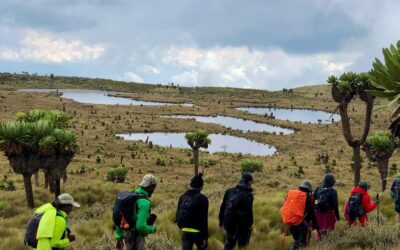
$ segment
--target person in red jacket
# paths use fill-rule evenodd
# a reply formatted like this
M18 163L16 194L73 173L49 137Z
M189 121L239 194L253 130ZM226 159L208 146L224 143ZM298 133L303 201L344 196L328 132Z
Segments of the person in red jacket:
M377 201L371 203L371 198L368 192L370 185L366 182L360 181L358 186L353 189L349 198L345 205L345 213L344 215L348 224L348 225L352 225L356 223L357 218L361 226L367 226L368 222L368 216L367 214L375 209L378 203Z

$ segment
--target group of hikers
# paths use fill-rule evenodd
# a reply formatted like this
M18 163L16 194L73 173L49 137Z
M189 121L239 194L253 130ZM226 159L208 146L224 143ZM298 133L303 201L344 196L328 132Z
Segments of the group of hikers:
M312 184L308 180L303 181L297 190L289 190L281 210L283 223L287 225L287 230L292 234L294 241L291 249L297 249L307 245L311 237L311 232L315 229L317 233L317 240L321 239L330 231L334 230L336 221L340 220L338 194L334 187L336 178L331 174L327 174L324 178L322 184L313 191ZM123 249L125 244L127 250L145 250L145 237L156 232L155 222L158 216L151 213L151 205L150 198L155 190L158 182L154 175L146 174L135 191L118 193L113 209L113 220L115 229L116 249ZM67 247L76 239L69 229L68 214L75 208L81 207L70 194L64 193L51 203L45 204L38 208L28 224L25 236L25 244L39 250L62 249ZM236 186L226 190L219 211L219 226L225 233L225 250L234 249L237 244L239 248L244 248L249 244L251 236L253 223L253 198L252 187L253 177L251 173L244 172ZM182 250L191 250L195 246L200 250L207 249L208 243L208 218L209 202L207 197L201 193L204 183L202 173L193 177L187 190L180 197L177 205L175 222L181 231ZM344 216L349 226L353 225L368 226L368 213L374 210L379 202L379 195L373 203L368 192L370 185L366 182L361 182L352 191L345 205ZM400 177L392 183L391 195L395 202L396 212L400 213L399 195L400 185Z

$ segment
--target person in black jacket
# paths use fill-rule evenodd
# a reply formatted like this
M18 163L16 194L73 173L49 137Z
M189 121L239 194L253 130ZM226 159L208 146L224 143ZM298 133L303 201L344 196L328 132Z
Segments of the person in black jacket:
M314 192L314 198L316 202L316 215L318 223L322 236L326 235L328 232L334 230L335 228L336 221L340 220L340 218L338 206L339 206L338 201L338 196L337 192L333 187L335 183L335 177L331 174L327 174L324 178L323 182L321 186L316 188Z
M201 173L192 178L189 189L182 195L180 197L178 204L176 215L176 221L182 232L181 241L182 239L182 250L192 250L193 245L196 245L198 250L202 250L207 248L208 240L208 211L209 205L208 198L201 193L204 183Z
M226 191L220 208L219 217L219 224L221 228L225 229L226 237L225 250L231 250L238 244L239 248L247 246L250 240L253 221L253 213L252 209L253 205L253 197L251 185L253 180L251 173L245 171L236 187L231 188Z
M299 190L306 193L307 195L306 201L305 212L304 211L305 216L303 222L296 226L290 226L289 231L292 235L294 239L294 242L291 249L297 249L306 246L309 242L311 236L311 232L312 228L316 229L319 235L319 228L315 214L315 201L312 195L312 184L306 180L301 183Z

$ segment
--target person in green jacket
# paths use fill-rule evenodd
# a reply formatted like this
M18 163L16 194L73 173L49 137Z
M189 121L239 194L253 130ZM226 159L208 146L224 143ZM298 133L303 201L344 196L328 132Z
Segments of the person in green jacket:
M70 243L76 240L76 236L70 233L68 222L68 215L73 209L73 207L80 207L80 205L74 201L73 197L66 193L62 193L64 194L59 195L57 199L50 203L45 204L35 210L35 214L43 214L40 220L36 237L38 241L37 250L46 250L63 249L69 247Z
M117 249L123 249L123 242L125 242L126 248L128 250L144 250L145 236L152 234L156 232L156 228L153 224L156 216L150 214L151 210L151 204L149 199L153 193L157 185L157 181L153 174L146 174L143 178L140 184L140 187L134 191L145 196L145 198L141 198L137 200L137 204L133 210L132 215L136 224L134 228L129 230L124 230L118 227L117 226L116 231Z

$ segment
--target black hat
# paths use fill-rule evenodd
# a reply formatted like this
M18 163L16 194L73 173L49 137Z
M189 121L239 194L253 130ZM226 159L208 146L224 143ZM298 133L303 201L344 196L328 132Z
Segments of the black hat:
M199 174L193 177L191 181L190 186L192 188L199 189L203 187L204 183L202 176L202 173L199 173Z
M247 183L251 182L252 180L253 182L253 178L251 172L243 172L242 175L242 180Z
M368 190L369 190L371 186L367 182L361 181L358 183L358 187L362 188L367 191Z

